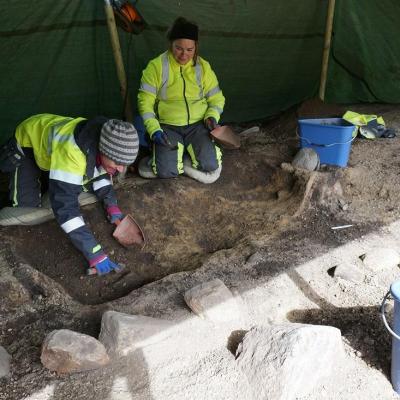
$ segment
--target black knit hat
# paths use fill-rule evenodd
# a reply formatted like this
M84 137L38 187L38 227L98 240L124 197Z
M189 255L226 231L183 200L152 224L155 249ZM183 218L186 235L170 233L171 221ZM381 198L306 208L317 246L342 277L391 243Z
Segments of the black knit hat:
M137 156L139 145L139 140L137 132L134 126L130 123L115 119L111 119L104 123L101 131L99 145L99 151L104 155L119 165L128 165L134 162Z
M175 21L170 29L167 33L167 37L169 41L173 41L179 39L188 39L198 41L198 27L195 23L190 22L183 17L178 17Z

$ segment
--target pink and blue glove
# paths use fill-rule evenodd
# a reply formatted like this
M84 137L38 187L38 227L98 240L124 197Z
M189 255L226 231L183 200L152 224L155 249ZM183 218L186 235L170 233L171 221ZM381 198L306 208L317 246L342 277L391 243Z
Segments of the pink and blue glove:
M107 211L108 219L112 224L117 224L117 222L122 220L124 217L123 213L122 212L117 205L110 205L112 206L108 206L106 210Z
M90 270L95 270L98 275L104 275L109 273L112 271L120 272L123 268L109 259L105 254L100 255L89 261Z

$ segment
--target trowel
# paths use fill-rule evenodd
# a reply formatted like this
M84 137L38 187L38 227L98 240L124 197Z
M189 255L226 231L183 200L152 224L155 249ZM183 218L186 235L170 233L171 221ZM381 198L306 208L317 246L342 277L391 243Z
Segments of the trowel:
M143 231L131 215L127 214L122 220L117 220L116 224L117 226L114 231L113 236L121 245L125 247L129 247L135 245L139 245L143 249L145 245L145 239ZM96 268L87 268L86 273L88 275L96 275L97 273ZM124 266L120 265L121 269L115 272L121 272Z
M221 144L223 148L230 149L236 149L240 148L240 140L239 136L235 134L231 127L224 125L226 126L218 126L210 132L211 136L215 139L217 143Z
M117 226L113 233L113 237L124 247L129 247L133 245L139 245L142 249L145 244L145 239L143 231L133 217L128 213L122 220L118 220L116 223Z

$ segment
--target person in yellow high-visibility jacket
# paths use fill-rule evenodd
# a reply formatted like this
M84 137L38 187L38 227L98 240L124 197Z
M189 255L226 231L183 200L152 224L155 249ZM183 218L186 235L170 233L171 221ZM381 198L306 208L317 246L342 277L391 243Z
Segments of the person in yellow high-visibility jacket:
M139 138L135 128L131 123L99 116L91 119L66 117L52 114L38 114L30 117L23 121L16 127L15 134L0 150L3 155L0 159L0 170L9 174L10 199L13 207L41 207L41 177L43 171L47 175L50 203L55 216L62 229L69 237L74 245L86 258L92 271L101 274L121 270L120 266L109 259L85 222L79 208L78 196L82 191L87 190L94 193L98 199L102 201L110 222L116 224L124 216L118 206L115 192L112 186L111 176L126 170L127 166L135 161L139 147Z
M163 178L175 177L183 173L183 155L185 151L189 154L193 168L206 173L221 170L222 156L220 148L211 140L209 132L217 126L224 108L225 100L216 76L209 63L198 55L198 26L179 16L168 32L167 37L170 43L170 49L149 62L142 75L138 98L138 108L146 129L153 143L152 169L157 176Z

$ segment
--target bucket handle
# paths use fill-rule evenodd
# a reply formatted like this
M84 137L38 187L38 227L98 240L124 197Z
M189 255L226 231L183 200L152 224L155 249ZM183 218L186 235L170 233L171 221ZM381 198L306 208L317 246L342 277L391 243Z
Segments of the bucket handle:
M384 324L386 328L393 337L400 341L400 336L395 333L392 329L387 321L385 313L385 304L390 294L390 289L386 294L382 302L380 309L381 316Z
M306 141L309 145L319 147L331 147L337 145L344 145L353 142L356 137L356 136L353 137L349 140L345 142L341 142L326 144L317 144L312 142L306 138L305 137L301 137L298 133L298 129L296 129L296 136L301 140L302 140Z

